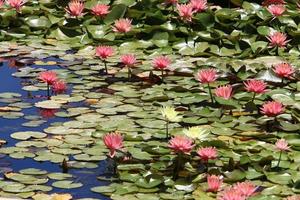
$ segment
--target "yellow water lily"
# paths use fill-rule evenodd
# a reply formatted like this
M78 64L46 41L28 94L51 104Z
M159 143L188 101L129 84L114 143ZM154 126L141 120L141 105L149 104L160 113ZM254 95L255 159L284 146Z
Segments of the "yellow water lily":
M166 106L162 108L161 111L162 115L165 119L166 121L173 122L177 122L181 121L182 117L183 116L177 115L180 113L176 111L174 107L168 106Z
M184 129L183 132L186 136L193 139L197 139L201 141L206 140L209 135L210 131L209 130L209 126L196 126L192 127L187 128L189 129Z

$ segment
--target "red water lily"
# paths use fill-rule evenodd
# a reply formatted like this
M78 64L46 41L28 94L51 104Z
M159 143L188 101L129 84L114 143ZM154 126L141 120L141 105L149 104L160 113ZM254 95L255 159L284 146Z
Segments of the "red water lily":
M197 80L204 84L206 83L210 83L214 82L217 78L217 71L215 69L209 68L211 69L203 69L199 71L198 72L196 76Z
M107 133L103 138L103 141L105 145L110 151L109 155L112 159L115 155L117 150L121 149L123 146L123 138L121 134L117 132Z
M263 6L268 6L274 4L283 4L287 3L283 0L264 0L262 3Z
M60 80L58 80L54 82L52 86L52 89L55 94L59 94L64 93L67 89L67 85L64 81Z
M217 149L214 147L204 147L199 149L198 149L197 153L198 155L201 159L202 160L205 162L208 162L208 160L213 160L217 158L218 152L217 154Z
M170 139L168 147L169 146L174 152L179 153L183 153L188 154L192 149L194 145L193 144L193 140L185 136L182 136L178 135Z
M233 89L231 85L224 85L226 86L221 86L216 89L215 91L215 95L218 97L220 97L224 99L228 99L227 100L231 98L232 97L232 93Z
M257 94L261 94L266 92L266 88L267 84L262 80L258 80L252 79L250 80L248 80L244 82L245 88L248 92L253 92Z
M41 72L39 75L38 79L48 84L49 85L50 85L54 84L57 80L58 78L56 72L52 71L43 71L45 72Z
M191 22L192 20L193 15L195 11L193 10L193 6L190 2L189 4L177 4L177 7L176 5L178 12L179 16L185 21Z
M68 5L66 9L65 9L67 13L71 16L78 17L83 15L84 5L83 1L79 0L71 0Z
M21 7L27 2L24 0L7 0L7 2L10 7L15 8L17 12L20 12Z
M289 41L288 39L287 41L287 35L284 33L279 32L275 32L275 33L269 35L267 38L268 39L270 43L269 45L272 47L278 47L285 48L285 47Z
M268 6L267 9L271 14L275 17L281 16L285 11L286 10L284 5L280 4L275 5L275 4Z
M265 103L264 103L261 108L261 113L262 113L269 117L276 117L278 115L283 113L284 111L284 107L282 103L275 101L269 101Z
M207 178L208 189L206 190L209 192L218 192L223 182L223 178L222 176L212 175L208 175Z
M275 72L278 77L285 78L291 78L291 77L293 74L295 70L293 68L289 63L280 63L276 65L275 65L273 69L274 73Z
M124 19L122 19L116 20L114 25L113 30L115 32L121 33L125 33L129 32L132 28L131 22L133 21L127 18Z
M96 4L96 5L92 7L91 11L93 15L103 18L104 17L110 12L109 10L110 6L109 5L101 4Z
M205 11L207 8L207 0L191 0L191 4L193 8L194 11L198 13L201 12Z

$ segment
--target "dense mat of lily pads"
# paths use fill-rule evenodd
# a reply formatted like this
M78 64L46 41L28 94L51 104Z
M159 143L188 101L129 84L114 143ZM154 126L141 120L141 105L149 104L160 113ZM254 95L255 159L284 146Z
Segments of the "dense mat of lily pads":
M17 57L17 63L34 63L42 68L26 66L12 75L27 82L22 89L31 93L39 93L43 98L33 105L21 101L21 95L16 93L0 93L0 101L7 104L0 112L1 117L13 119L23 117L22 109L33 106L41 109L44 114L69 119L63 123L55 123L41 131L15 132L10 136L18 141L13 147L1 147L0 152L16 159L30 158L33 162L48 161L61 165L65 172L70 168L97 168L99 161L107 161L107 170L97 173L99 180L111 180L109 186L97 186L90 188L93 192L107 195L114 199L206 199L233 200L256 199L298 199L300 175L299 171L300 151L300 91L298 35L298 5L292 1L264 1L263 6L245 1L233 1L237 8L224 8L199 0L192 0L191 2L121 1L96 5L96 1L72 1L68 4L41 1L37 2L9 1L2 7L1 36L7 40L18 37L18 42L1 42L1 58ZM81 183L76 181L68 173L51 173L38 169L26 169L5 173L5 180L0 180L0 196L14 195L34 199L58 198L71 199L69 194L49 196L53 187L68 189L82 187ZM57 55L62 61L52 63L37 60ZM43 121L27 117L29 121L24 126L39 126ZM46 71L42 65L61 65L60 69ZM50 186L45 185L50 179L57 180ZM73 88L70 94L64 94L69 87Z

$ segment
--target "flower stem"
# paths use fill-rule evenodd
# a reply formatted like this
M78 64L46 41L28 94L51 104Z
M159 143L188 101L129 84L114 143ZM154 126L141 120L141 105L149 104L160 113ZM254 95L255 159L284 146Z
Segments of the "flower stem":
M176 180L178 177L180 170L182 166L182 153L178 153L177 157L176 158L174 169L173 174L173 180Z
M278 168L281 160L282 155L282 151L280 151L279 159L277 165Z
M131 79L131 70L129 66L128 69L128 79Z
M162 68L161 70L161 78L163 82L164 80L164 72Z
M105 68L105 71L107 75L108 73L108 72L106 60L103 60Z
M255 92L253 93L252 102L254 102L256 94Z
M211 100L211 102L214 103L213 97L211 89L209 82L208 84L209 93Z

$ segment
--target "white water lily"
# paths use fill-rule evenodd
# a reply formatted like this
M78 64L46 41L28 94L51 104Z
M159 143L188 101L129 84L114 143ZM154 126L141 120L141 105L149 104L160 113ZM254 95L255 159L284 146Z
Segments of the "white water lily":
M161 111L162 114L165 119L170 122L177 122L181 121L182 117L183 116L177 115L180 113L176 111L174 107L166 106L162 108Z
M202 141L206 139L207 139L207 138L210 133L209 126L193 126L195 127L191 127L187 129L184 129L183 132L185 135L193 139L197 139L201 141Z

